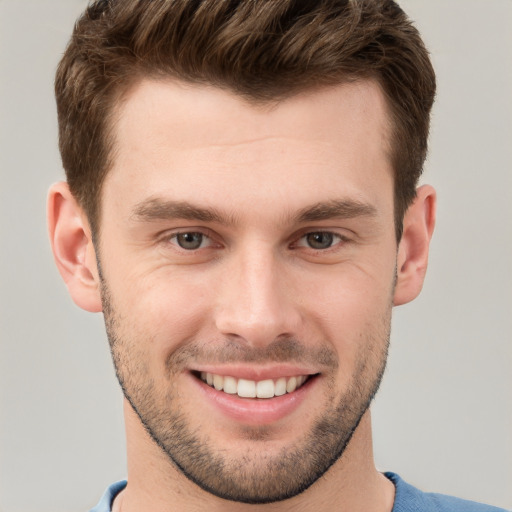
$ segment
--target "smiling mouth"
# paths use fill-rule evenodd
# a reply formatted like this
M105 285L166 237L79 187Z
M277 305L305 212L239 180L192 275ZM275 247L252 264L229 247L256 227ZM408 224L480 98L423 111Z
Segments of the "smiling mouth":
M284 395L295 391L301 387L314 376L312 375L300 375L289 377L283 377L276 379L268 379L257 381L213 374L208 372L194 372L201 380L218 391L233 395L237 395L242 398L259 398L268 399Z

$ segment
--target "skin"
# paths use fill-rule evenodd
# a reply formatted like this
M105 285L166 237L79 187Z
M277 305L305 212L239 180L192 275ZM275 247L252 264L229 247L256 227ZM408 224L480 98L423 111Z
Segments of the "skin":
M371 81L333 87L301 94L272 105L253 106L226 91L165 81L143 81L134 87L119 107L116 126L116 158L101 191L101 231L95 248L86 217L63 182L52 187L49 197L49 227L56 262L77 305L89 311L104 311L118 377L129 400L125 400L129 485L114 503L122 511L199 510L335 510L391 511L394 486L374 468L372 449L370 415L366 405L378 385L385 362L392 306L412 301L421 291L435 217L435 193L430 186L421 187L404 220L404 234L397 247L393 215L393 174L389 159L387 106L380 88ZM322 420L356 429L340 459L326 462L326 474L302 492L282 501L255 506L221 498L215 470L194 478L209 479L210 493L186 478L156 441L179 416L187 434L194 433L211 458L221 460L241 490L271 474L265 486L277 481L271 465L293 451L299 453L306 467L316 427ZM256 381L259 374L286 372L286 365L315 376L299 405L276 421L236 420L227 416L201 390L203 385L190 371L251 372ZM179 246L177 233L201 233L201 247L188 251ZM331 247L312 247L310 233L332 233ZM358 411L333 415L332 408L348 402ZM245 481L238 475L240 463L251 476ZM295 472L285 470L287 483Z

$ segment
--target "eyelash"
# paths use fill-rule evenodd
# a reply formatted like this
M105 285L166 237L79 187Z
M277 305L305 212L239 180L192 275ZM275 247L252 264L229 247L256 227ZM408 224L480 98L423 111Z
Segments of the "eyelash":
M315 231L311 231L303 232L295 241L290 244L290 248L302 247L313 251L316 253L323 253L330 252L337 249L340 245L344 245L350 241L347 237L335 232L327 230L319 230ZM164 242L173 244L180 251L191 254L196 252L202 249L206 249L215 244L214 238L210 232L206 232L203 230L183 230L171 234L164 238ZM177 240L180 235L198 235L202 237L202 239L199 247L190 249L187 249L179 245ZM307 238L313 235L319 235L331 237L331 245L324 248L315 248L310 246L307 242L303 243ZM206 247L202 247L205 238L211 242Z
M198 230L183 230L170 235L165 237L164 241L177 246L178 250L183 251L188 253L192 253L204 248L206 247L199 247L196 249L186 249L183 247L181 247L177 241L180 235L199 235L204 238L201 242L202 246L204 239L208 239L210 242L206 248L214 244L211 234Z
M309 231L301 235L298 240L294 245L301 247L306 247L316 252L322 253L330 250L334 250L341 244L348 242L348 238L343 236L338 233L326 230L320 230L318 231ZM303 245L299 242L306 241L308 237L312 236L314 235L320 235L324 237L327 236L331 243L328 247L322 248L314 248L307 242Z

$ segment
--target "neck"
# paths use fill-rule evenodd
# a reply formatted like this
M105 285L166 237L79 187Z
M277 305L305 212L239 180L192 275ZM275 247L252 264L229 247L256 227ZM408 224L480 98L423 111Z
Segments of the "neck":
M394 498L394 485L375 469L373 458L370 411L365 414L341 458L318 480L304 492L290 499L268 504L255 505L229 501L215 496L201 489L182 474L148 435L131 407L125 402L125 414L127 437L128 475L129 486L115 499L113 510L123 512L168 512L172 511L187 512L198 512L206 509L212 512L279 512L315 510L315 512L330 512L334 510L344 510L372 512L391 512Z

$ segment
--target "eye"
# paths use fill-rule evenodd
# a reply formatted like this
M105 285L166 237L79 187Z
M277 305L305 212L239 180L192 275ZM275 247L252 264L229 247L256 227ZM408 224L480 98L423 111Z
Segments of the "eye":
M191 251L200 249L209 245L210 241L209 237L199 232L181 232L183 233L178 233L172 236L171 241L176 244L181 248L185 250Z
M324 250L330 248L344 239L341 236L331 232L320 231L318 232L312 232L308 233L301 238L298 245L302 246L306 246L313 249L318 250Z

